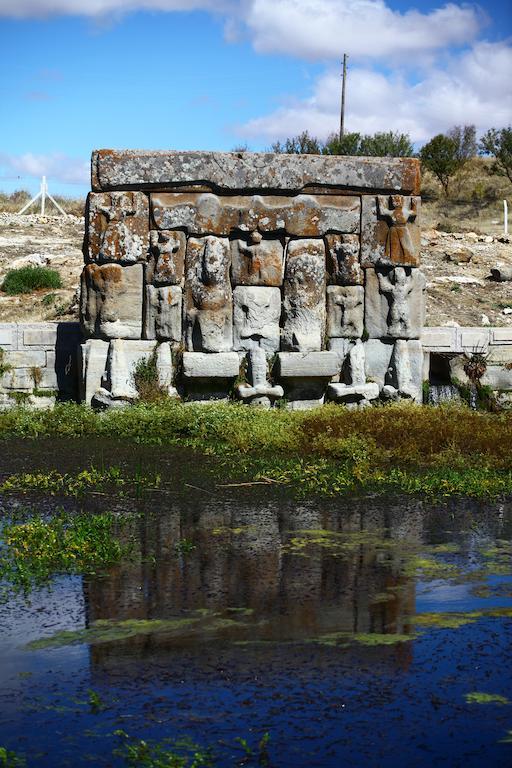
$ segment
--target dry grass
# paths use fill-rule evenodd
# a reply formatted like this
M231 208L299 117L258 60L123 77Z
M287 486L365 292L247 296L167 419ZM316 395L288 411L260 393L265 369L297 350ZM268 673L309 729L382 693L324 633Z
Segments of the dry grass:
M18 213L22 208L33 196L26 190L17 190L9 194L4 192L0 192L0 212ZM80 217L84 215L85 200L82 198L70 198L57 195L54 195L55 200L64 210L67 213ZM46 213L49 215L58 215L58 212L51 202L47 200ZM37 202L27 213L38 213L40 209Z

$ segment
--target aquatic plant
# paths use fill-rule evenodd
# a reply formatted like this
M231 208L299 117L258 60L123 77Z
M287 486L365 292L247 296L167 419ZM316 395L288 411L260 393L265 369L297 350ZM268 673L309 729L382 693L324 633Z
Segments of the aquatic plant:
M108 488L114 488L119 489L125 486L133 485L137 493L143 488L159 486L161 477L157 474L145 475L139 469L133 478L124 476L120 467L112 466L102 470L92 466L74 475L69 473L62 474L54 470L47 472L23 473L7 477L0 485L0 492L15 492L38 491L53 495L64 495L77 497L91 490L100 490Z
M0 746L0 768L25 768L26 764L26 760L18 755L14 752L5 748L5 747Z
M35 518L26 522L3 525L2 533L4 545L0 553L0 578L6 581L11 589L27 592L35 585L43 584L57 573L92 573L118 562L130 553L130 544L122 541L117 529L127 522L120 522L112 513L72 515L62 511L50 520Z
M510 704L509 699L504 696L497 694L493 694L481 692L469 692L465 697L466 703L473 704L492 704L505 705Z
M19 407L0 413L0 437L101 437L148 445L187 447L213 458L217 482L236 481L282 484L302 495L317 494L331 496L355 491L418 494L439 498L459 495L486 498L512 493L512 413L492 414L473 411L461 405L434 408L400 404L393 406L353 412L333 405L307 412L254 409L235 404L213 404L206 407L167 400L149 404L141 403L130 409L99 415L84 407L71 404L60 404L52 411L32 412Z
M124 760L125 765L131 768L209 768L214 766L212 754L210 750L202 748L188 739L163 740L159 742L146 740L129 736L125 731L118 729L114 733L121 741L120 746L114 750L113 754Z

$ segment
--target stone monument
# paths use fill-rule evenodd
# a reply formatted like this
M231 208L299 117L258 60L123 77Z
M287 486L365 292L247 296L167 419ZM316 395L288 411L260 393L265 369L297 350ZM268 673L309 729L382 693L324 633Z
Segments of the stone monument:
M237 397L244 403L269 407L282 401L290 408L310 407L330 399L359 408L379 399L421 398L422 350L419 340L423 328L425 279L419 269L420 247L419 161L411 158L374 158L256 153L98 150L92 155L92 190L87 200L81 304L83 398L101 405L129 403L137 398L132 371L138 359L155 358L159 380L168 393L190 401Z

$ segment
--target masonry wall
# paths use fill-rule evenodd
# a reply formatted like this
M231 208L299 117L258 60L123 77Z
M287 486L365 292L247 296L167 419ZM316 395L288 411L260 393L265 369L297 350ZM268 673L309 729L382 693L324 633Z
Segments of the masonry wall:
M0 363L0 405L6 407L21 402L26 402L35 407L46 407L58 400L78 400L78 351L82 338L79 323L65 322L51 323L0 323L0 350L2 351Z

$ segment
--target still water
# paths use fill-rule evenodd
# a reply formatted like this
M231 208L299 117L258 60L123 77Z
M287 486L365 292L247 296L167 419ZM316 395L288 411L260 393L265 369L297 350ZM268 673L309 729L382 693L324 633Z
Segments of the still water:
M214 766L266 765L278 768L319 766L512 766L512 631L512 502L481 504L463 501L434 505L417 500L372 498L301 502L246 490L225 495L201 488L169 489L132 501L93 495L73 505L87 509L136 510L139 514L122 532L136 543L130 558L107 572L89 578L56 576L50 586L0 604L0 744L26 756L28 766L121 766L131 764L115 753L122 731L137 739L178 742L186 756L188 743L210 748ZM53 505L72 502L40 498L32 502L51 513ZM12 496L4 501L4 514L21 500ZM266 733L264 755L257 746ZM486 702L480 694L503 698Z

